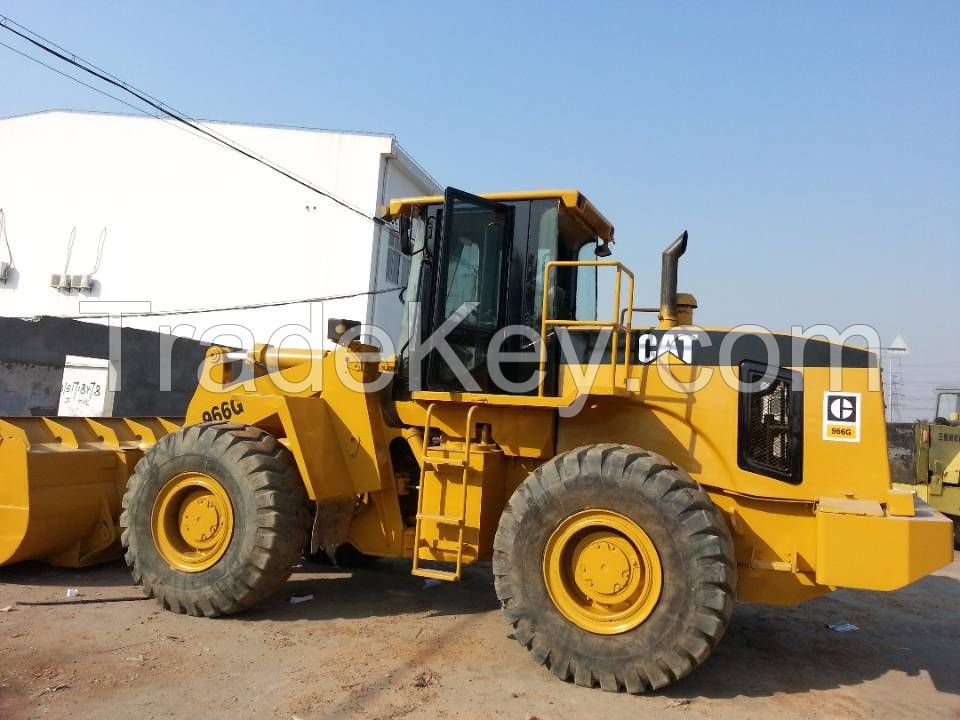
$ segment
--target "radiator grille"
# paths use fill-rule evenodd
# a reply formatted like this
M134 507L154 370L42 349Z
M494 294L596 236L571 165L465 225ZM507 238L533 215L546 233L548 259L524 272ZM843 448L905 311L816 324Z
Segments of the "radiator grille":
M802 455L802 424L800 420L802 405L800 393L794 390L790 371L781 370L772 378L764 379L763 369L756 369L748 366L743 369L741 379L754 386L741 394L740 407L739 444L740 466L746 469L793 482L799 482L800 459Z

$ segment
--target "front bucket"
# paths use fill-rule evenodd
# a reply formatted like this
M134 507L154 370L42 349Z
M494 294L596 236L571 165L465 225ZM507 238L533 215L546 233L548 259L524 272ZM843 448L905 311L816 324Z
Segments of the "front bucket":
M181 420L162 418L112 418L25 417L0 419L0 566L27 560L42 560L58 566L79 567L112 559L120 555L118 518L127 480L144 451L164 436L179 429Z

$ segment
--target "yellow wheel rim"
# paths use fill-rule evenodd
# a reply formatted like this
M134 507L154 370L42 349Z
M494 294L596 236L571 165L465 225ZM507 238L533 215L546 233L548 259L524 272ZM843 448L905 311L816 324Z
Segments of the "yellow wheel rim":
M153 506L151 527L156 548L165 561L173 568L186 572L201 572L214 566L222 557L230 543L233 531L233 509L228 494L217 480L203 473L182 473L168 481L160 491Z
M651 539L635 522L613 511L594 509L577 513L564 520L549 538L544 553L543 570L546 589L555 606L565 618L579 627L594 633L607 635L623 633L636 627L649 617L658 602L662 588L662 567L659 556Z

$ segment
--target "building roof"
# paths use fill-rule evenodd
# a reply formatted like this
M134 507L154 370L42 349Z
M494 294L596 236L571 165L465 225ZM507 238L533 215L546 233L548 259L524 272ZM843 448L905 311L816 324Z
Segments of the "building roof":
M443 186L403 148L392 133L356 130L331 129L277 124L203 119L194 119L198 123L244 127L248 127L336 135L362 136L385 139L391 141L391 157L396 159L407 171L421 182L439 189ZM70 109L51 109L0 117L0 122L7 120L22 119L57 114L84 116L98 116L168 122L176 124L175 120L158 115Z
M197 122L213 124L257 127L269 129L290 130L331 134L337 134L356 135L396 139L395 135L391 133L372 131L333 129L277 124L201 118L190 118ZM140 114L105 111L99 111L62 108L50 108L43 110L6 116L0 116L0 121L6 120L27 118L52 114L62 114L127 118L143 120L174 120L165 117L149 114Z

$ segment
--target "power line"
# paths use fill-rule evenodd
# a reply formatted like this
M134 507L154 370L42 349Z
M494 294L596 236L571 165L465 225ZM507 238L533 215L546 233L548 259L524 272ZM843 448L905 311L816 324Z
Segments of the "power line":
M181 131L210 143L215 143L212 139L196 133L180 124L174 122L160 114L152 113L103 90L63 71L8 44L0 42L1 46L11 51L84 87L113 100L146 116L155 118Z
M212 139L218 143L262 165L356 214L379 225L386 224L383 220L318 187L289 170L217 132L205 127L195 120L176 110L166 103L133 86L110 73L101 69L72 52L44 38L30 29L5 16L0 15L0 26L43 51L135 97L140 101L178 122Z
M152 311L130 312L124 312L118 314L126 318L161 317L256 309L286 306L298 304L333 301L348 299L364 296L370 296L403 291L403 287L392 287L383 289L317 297L243 304L237 305ZM18 316L23 320L35 321L48 317L59 319L104 319L117 316L118 313L83 313L84 314L73 315Z

